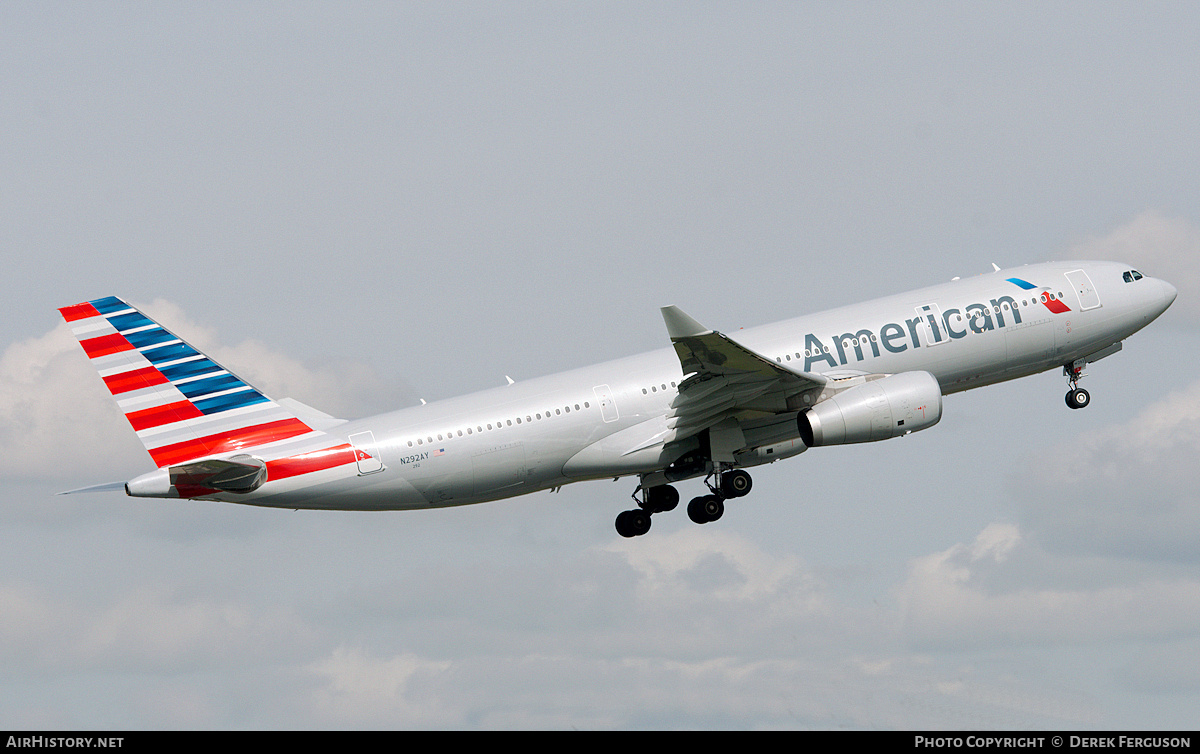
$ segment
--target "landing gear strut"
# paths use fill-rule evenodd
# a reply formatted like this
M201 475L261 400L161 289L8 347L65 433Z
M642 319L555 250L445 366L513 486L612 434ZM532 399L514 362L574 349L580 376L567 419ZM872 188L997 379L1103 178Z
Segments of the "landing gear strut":
M1065 401L1067 406L1072 409L1079 409L1084 408L1090 404L1090 394L1084 389L1078 387L1078 382L1083 376L1083 367L1070 364L1064 366L1064 375L1068 377L1071 388L1067 393L1065 397Z
M711 475L703 481L711 493L694 498L687 506L688 517L695 523L702 524L718 520L724 514L724 500L745 496L752 489L752 479L746 471L739 469L731 469L720 474L716 485L712 484ZM646 488L638 487L633 496L639 509L625 511L618 515L616 522L617 532L624 537L641 536L649 531L651 524L651 514L673 510L679 503L679 492L671 484ZM639 499L638 492L643 493Z

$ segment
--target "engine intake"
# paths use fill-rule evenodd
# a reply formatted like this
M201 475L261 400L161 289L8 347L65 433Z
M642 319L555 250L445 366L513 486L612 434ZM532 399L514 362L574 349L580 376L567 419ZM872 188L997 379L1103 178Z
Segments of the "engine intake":
M936 378L928 372L916 371L896 374L850 388L800 414L797 421L800 437L808 447L878 441L925 429L939 422L942 409L941 390Z

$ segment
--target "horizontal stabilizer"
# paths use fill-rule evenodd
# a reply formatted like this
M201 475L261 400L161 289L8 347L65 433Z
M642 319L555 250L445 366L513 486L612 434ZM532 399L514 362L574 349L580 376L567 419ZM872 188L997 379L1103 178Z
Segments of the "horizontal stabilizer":
M104 492L113 491L124 491L126 482L109 482L111 483L100 484L61 492L56 494L63 495L82 493Z
M243 454L229 459L210 459L172 467L170 473L172 485L178 489L192 486L210 488L229 492L244 493L252 491L266 482L267 472L264 462Z
M268 472L264 462L247 455L238 455L228 459L207 459L155 470L130 481L125 486L126 493L134 497L199 497L219 491L235 493L249 493L267 481Z

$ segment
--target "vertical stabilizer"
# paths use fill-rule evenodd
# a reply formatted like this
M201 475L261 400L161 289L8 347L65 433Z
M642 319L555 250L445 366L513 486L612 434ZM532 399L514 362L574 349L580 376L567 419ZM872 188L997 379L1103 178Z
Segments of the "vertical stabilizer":
M293 412L268 397L118 297L107 297L59 309L125 416L159 468L173 466L197 459L300 437L315 431Z

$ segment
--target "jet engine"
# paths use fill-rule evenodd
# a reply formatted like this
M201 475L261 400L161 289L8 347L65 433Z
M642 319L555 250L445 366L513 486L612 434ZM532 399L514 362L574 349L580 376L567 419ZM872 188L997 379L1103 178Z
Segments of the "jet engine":
M894 374L861 384L843 391L800 414L797 422L801 438L808 447L877 441L899 436L931 427L940 421L942 406L940 385L934 376L924 370Z

